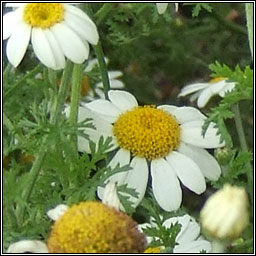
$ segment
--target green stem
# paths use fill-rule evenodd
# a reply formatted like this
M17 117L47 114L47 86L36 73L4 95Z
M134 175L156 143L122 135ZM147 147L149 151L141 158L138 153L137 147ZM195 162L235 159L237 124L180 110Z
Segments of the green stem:
M56 71L49 68L48 69L48 77L51 84L54 89L55 93L57 90L57 76Z
M102 7L97 11L95 15L97 26L101 23L113 8L114 7L114 3L104 3Z
M98 44L94 46L93 47L96 54L97 59L98 59L100 70L101 75L104 89L105 98L108 99L108 91L110 90L110 86L108 74L107 68L106 64L102 47L100 40L99 40ZM86 4L85 6L88 14L92 19L93 15L90 4Z
M34 162L29 175L30 175L26 184L26 186L23 193L22 194L22 198L23 204L17 206L16 213L18 224L21 227L23 223L24 216L26 207L27 207L27 203L29 199L37 179L43 162L46 155L47 149L47 148L44 144L46 143L43 143L43 145L37 155Z
M253 3L245 3L246 16L248 32L249 45L250 47L252 59L253 59Z
M52 124L56 124L58 115L59 115L63 106L65 102L67 90L70 83L70 76L71 78L73 63L72 65L71 61L67 60L61 81L60 86L57 97L56 96L54 102L53 106L52 113L50 120L50 121Z
M6 116L5 112L3 112L3 122L4 124L8 129L11 133L14 133L16 138L17 138L20 143L24 142L25 139L24 138L23 133L22 135L21 131L17 131L17 129L15 129L15 127L12 123L10 119Z
M213 242L212 240L212 244L211 242L212 246L211 253L220 253L222 254L226 252L226 248L227 244L222 241L216 240L214 240Z
M83 70L83 66L80 64L75 64L74 66L72 80L72 84L71 101L70 110L69 123L72 125L76 125L78 121L78 114L80 98L81 92L80 94L81 89L82 75ZM72 140L76 148L77 148L77 136L72 136Z
M18 81L14 84L12 88L11 88L5 93L4 98L6 98L19 86L29 78L34 76L39 72L42 67L42 65L40 64L38 65L30 72L24 76Z
M104 90L105 98L108 99L108 91L110 90L110 86L108 74L106 63L104 57L103 51L100 40L96 46L94 46L94 49L99 63L100 71L102 79Z
M232 110L234 113L235 123L242 151L247 152L248 152L248 148L247 144L243 127L240 113L239 106L238 104L232 106ZM247 170L248 188L251 200L253 200L253 176L251 164L248 161L246 164Z

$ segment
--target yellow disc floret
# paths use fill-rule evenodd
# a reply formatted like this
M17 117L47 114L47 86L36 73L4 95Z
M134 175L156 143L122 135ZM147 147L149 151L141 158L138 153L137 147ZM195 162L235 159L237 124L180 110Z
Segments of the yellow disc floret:
M48 245L49 253L139 253L144 251L146 244L146 240L144 234L140 233L137 228L137 224L127 215L99 202L83 202L68 209L54 224L48 241Z
M151 106L146 106L142 107L137 107L120 115L118 119L114 124L113 131L116 138L121 148L131 151L133 155L137 156L144 157L150 160L166 156L170 152L178 146L180 141L180 128L175 118L166 112L160 109L156 109L155 107Z
M30 3L25 6L24 11L23 18L25 22L33 27L39 27L44 29L52 26L59 22L61 22L64 18L64 9L63 4L59 3Z
M226 79L228 78L222 77L214 77L216 78L212 78L209 82L212 84L217 83Z

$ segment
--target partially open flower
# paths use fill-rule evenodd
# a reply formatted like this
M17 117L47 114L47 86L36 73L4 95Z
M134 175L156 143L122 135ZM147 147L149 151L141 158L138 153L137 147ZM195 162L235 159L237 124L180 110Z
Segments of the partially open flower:
M126 214L118 211L113 208L98 202L83 202L77 205L74 205L65 212L54 224L48 241L49 253L139 253L144 251L146 244L145 236L137 229L137 224Z
M241 187L233 186L226 184L222 189L218 191L214 194L207 200L205 205L201 211L200 215L202 227L204 231L212 237L216 239L223 240L232 240L240 236L243 231L249 223L248 198L245 189Z

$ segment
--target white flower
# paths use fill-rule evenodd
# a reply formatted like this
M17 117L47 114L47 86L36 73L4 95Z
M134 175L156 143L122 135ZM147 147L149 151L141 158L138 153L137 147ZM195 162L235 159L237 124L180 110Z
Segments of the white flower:
M156 3L158 13L161 14L163 14L166 10L168 6L168 2L166 3ZM178 3L174 3L175 5L175 12L179 11L178 10Z
M130 163L132 170L118 173L112 176L106 181L117 182L117 185L127 184L129 188L135 189L138 194L138 198L132 197L130 199L136 208L144 196L148 182L149 170L151 171L153 192L157 201L162 208L167 211L172 211L179 208L182 200L182 193L180 185L180 181L193 192L200 194L204 192L206 188L205 177L210 180L216 180L219 178L221 171L217 161L203 148L215 148L223 146L225 144L220 142L220 136L216 134L217 130L212 122L206 132L205 137L201 134L202 126L206 117L197 109L190 107L179 107L167 105L158 106L157 108L150 106L138 107L138 103L134 96L127 92L115 90L110 90L108 94L110 101L101 99L85 104L88 109L80 107L79 111L79 122L86 118L93 118L97 129L86 129L85 133L89 135L91 140L96 141L102 136L105 138L111 135L113 146L111 150L119 149L109 164L111 167L115 167L118 163L122 166ZM89 151L88 143L84 138L78 137L78 147L79 151ZM102 188L98 188L98 196L102 199Z
M248 198L245 189L242 187L232 186L227 183L224 187L212 195L206 202L202 210L201 209L200 217L203 230L213 237L220 240L227 239L234 239L240 236L243 231L249 223Z
M103 82L100 82L96 83L93 90L89 82L87 74L92 71L95 67L99 67L99 64L97 59L96 58L89 61L87 66L84 71L85 75L82 81L82 88L81 92L82 96L82 104L83 106L83 101L88 102L96 99L97 98L105 98L103 86ZM118 79L124 74L120 71L115 70L117 71L108 71L108 74L110 86L111 89L119 89L124 88L124 83ZM106 58L105 59L106 65L110 61Z
M200 251L205 250L206 252L210 252L211 250L211 243L208 241L203 239L200 235L200 227L198 223L192 217L187 214L183 216L173 217L168 219L164 221L162 225L167 228L169 228L177 223L181 225L180 230L175 240L176 244L173 249L173 253L200 253ZM151 227L155 227L156 229L157 225L154 222L153 218L152 218L150 223L146 223L139 225L139 230L143 231L144 228ZM147 237L148 243L152 242L153 238L151 237ZM155 237L156 240L159 240L159 238Z
M192 94L191 98L190 96L190 101L193 101L197 99L197 104L199 108L203 108L208 102L210 98L218 94L219 96L224 97L226 93L231 91L235 88L235 83L233 82L228 82L226 78L220 77L218 77L211 80L207 83L196 83L185 86L178 95L178 97L186 96L187 95Z
M65 57L76 63L82 63L88 58L89 52L89 46L88 42L92 44L97 44L99 38L96 26L84 12L78 8L70 4L62 3L7 3L5 7L12 7L16 9L4 15L3 20L3 39L9 38L6 49L8 59L13 66L17 67L23 58L27 49L30 39L35 53L38 59L46 66L55 70L64 68L65 64Z
M68 206L63 204L60 204L58 205L54 208L50 210L47 212L47 216L51 219L55 221L61 217L66 211L69 207Z
M11 244L7 250L7 253L28 253L48 253L48 249L45 243L42 242L37 240L22 240Z

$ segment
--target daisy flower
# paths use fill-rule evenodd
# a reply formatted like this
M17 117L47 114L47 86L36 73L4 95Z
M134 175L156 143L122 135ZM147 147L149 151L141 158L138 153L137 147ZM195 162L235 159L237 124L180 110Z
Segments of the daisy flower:
M161 14L163 14L166 10L168 6L168 2L166 3L156 3L158 13ZM174 3L175 7L175 12L179 11L178 10L178 3Z
M91 101L97 98L105 98L104 91L103 83L102 81L98 82L92 87L89 81L87 74L94 70L95 68L99 68L99 64L97 59L96 58L89 61L87 66L84 71L85 74L82 81L81 91L82 101L87 102ZM117 78L119 78L124 74L120 71L116 70L112 71L108 71L108 75L111 89L119 89L124 88L124 83ZM107 63L108 65L109 61L106 57L105 59L106 65Z
M196 83L185 86L178 95L178 97L186 96L187 95L192 94L192 96L190 96L190 101L195 101L197 98L197 104L199 108L203 108L208 102L210 98L218 94L220 97L224 97L226 93L232 91L235 87L235 82L228 82L228 78L219 77L215 77L217 78L212 79L207 83Z
M203 250L207 252L211 252L211 243L208 241L203 239L200 235L200 227L198 223L192 217L187 214L183 216L173 217L165 220L162 225L167 228L169 228L177 223L180 225L180 231L176 237L175 242L176 244L173 249L173 253L199 253ZM139 224L139 229L143 231L143 229L148 228L158 228L154 221L152 217L150 223ZM154 239L151 237L147 237L148 243L151 243ZM159 238L155 237L156 240L159 240ZM165 249L161 247L160 249Z
M89 129L85 131L93 141L97 141L102 135L105 138L111 136L113 145L112 150L118 149L116 153L109 164L112 168L118 164L123 165L131 164L132 170L115 174L110 177L107 181L115 182L119 185L127 184L131 188L135 189L138 193L138 198L129 197L136 208L144 196L148 182L149 172L151 173L153 193L159 205L166 211L173 211L180 207L182 199L182 194L180 182L196 194L200 194L204 192L206 188L205 178L212 180L216 180L219 178L221 171L217 161L204 148L218 148L225 144L220 142L220 136L216 134L217 130L212 122L203 138L202 133L202 126L206 117L197 109L190 107L179 107L167 105L157 106L159 107L149 106L139 107L137 101L134 96L127 92L115 90L110 90L108 94L110 100L99 99L87 104L85 109L80 107L79 112L79 120L81 121L86 118L93 118L97 130ZM78 146L80 150L89 150L88 143L85 139L78 137ZM102 194L103 188L98 188L98 196L102 199Z
M19 65L24 56L31 38L32 46L36 56L46 66L55 70L64 68L65 64L65 57L78 64L82 63L88 58L89 52L89 46L88 42L92 44L97 44L99 38L96 26L84 12L78 8L70 4L62 3L7 3L5 7L13 7L14 10L4 15L3 20L3 39L9 38L6 49L8 61L15 67Z

